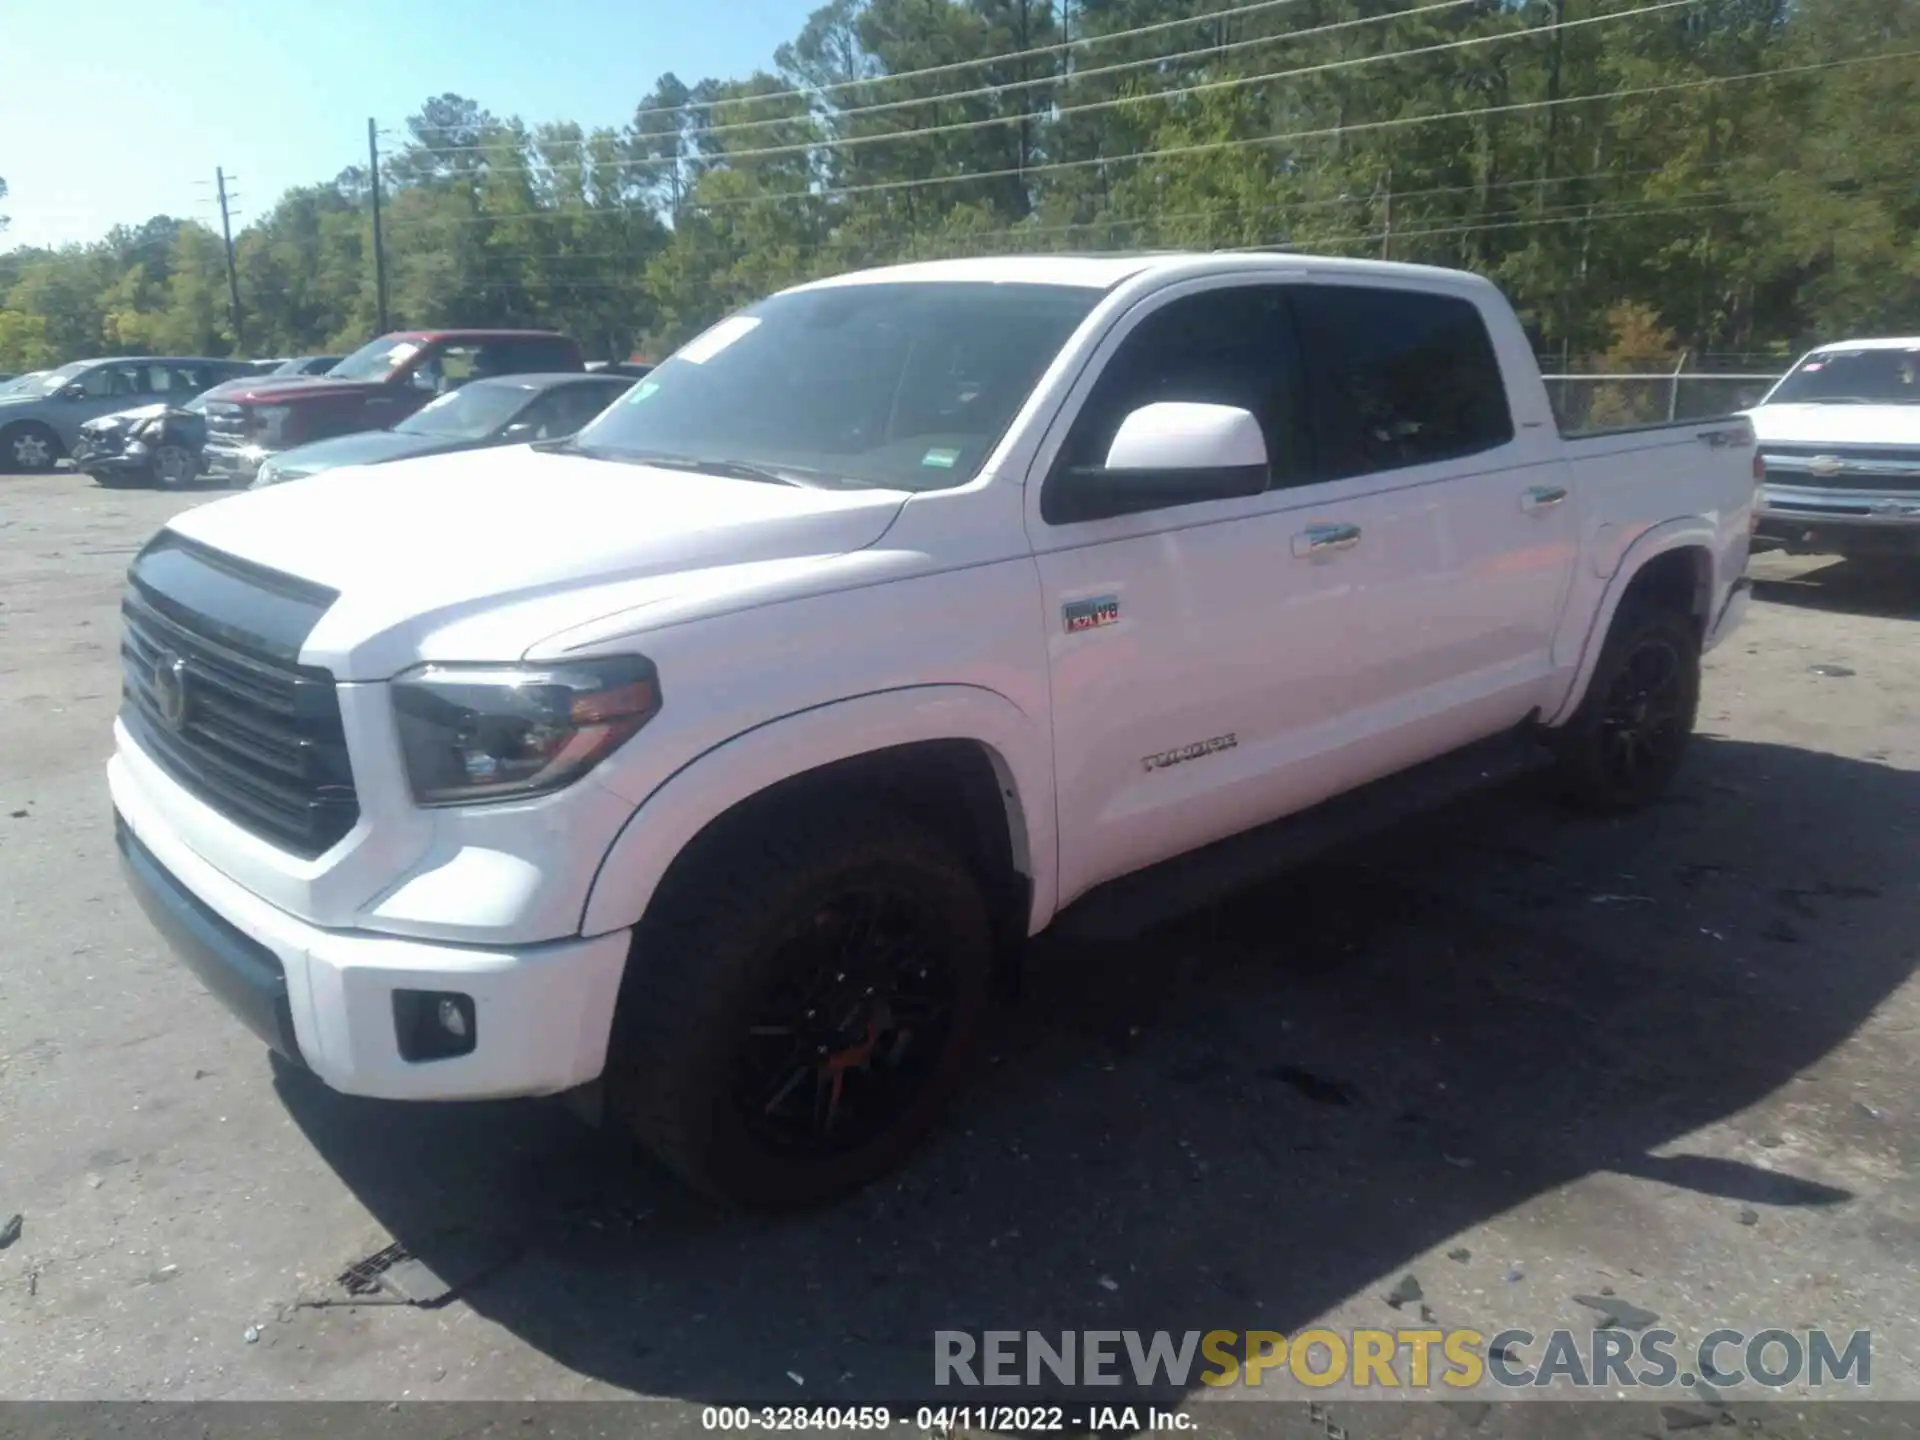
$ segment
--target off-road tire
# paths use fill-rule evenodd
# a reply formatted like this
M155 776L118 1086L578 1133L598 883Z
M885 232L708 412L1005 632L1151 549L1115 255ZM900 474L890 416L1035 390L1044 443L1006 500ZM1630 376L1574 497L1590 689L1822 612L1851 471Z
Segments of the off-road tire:
M736 826L674 868L638 927L616 1015L607 1071L608 1114L694 1189L744 1209L789 1210L818 1206L857 1189L895 1168L936 1123L967 1075L989 1004L993 950L989 914L979 881L952 847L923 827L887 812L857 807L838 813L823 809L780 815L764 825ZM947 937L935 950L952 986L951 1016L943 1043L926 1048L927 1074L886 1128L858 1149L796 1156L761 1141L736 1096L743 1039L784 976L790 983L801 968L788 948L837 896L861 887L902 886Z
M1700 691L1700 638L1694 619L1667 608L1630 601L1617 611L1582 703L1571 720L1555 736L1557 767L1564 797L1579 808L1600 813L1622 813L1640 809L1658 800L1668 790L1683 759L1694 727ZM1658 695L1644 703L1638 698L1648 677L1658 677ZM1645 732L1650 724L1658 728L1657 736ZM1641 712L1636 732L1635 711Z

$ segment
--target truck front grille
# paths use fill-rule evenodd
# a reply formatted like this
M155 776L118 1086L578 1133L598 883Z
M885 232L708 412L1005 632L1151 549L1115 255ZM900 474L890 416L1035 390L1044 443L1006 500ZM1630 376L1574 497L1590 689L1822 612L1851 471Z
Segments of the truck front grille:
M187 610L171 597L142 583L138 560L122 608L123 721L143 751L185 788L244 828L289 851L311 858L323 852L353 829L359 810L333 679L324 672L300 665L267 636L249 644L244 613L230 623ZM174 540L164 548L204 565L188 544ZM230 596L248 579L235 568L223 576ZM279 599L284 613L287 595L260 595L262 602Z
M1769 481L1792 486L1853 490L1920 491L1920 447L1814 446L1804 445L1762 444L1762 457Z
M245 441L247 428L245 408L237 403L215 401L207 403L204 414L208 441L237 445Z

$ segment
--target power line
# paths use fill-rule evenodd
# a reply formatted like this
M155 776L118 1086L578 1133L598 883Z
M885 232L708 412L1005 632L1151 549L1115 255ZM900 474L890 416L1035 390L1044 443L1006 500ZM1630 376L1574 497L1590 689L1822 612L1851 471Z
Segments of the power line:
M713 209L785 199L828 199L1080 169L1146 160L1182 157L1302 140L1342 137L1447 121L1547 110L1562 106L1674 93L1754 80L1771 80L1795 75L1920 56L1920 48L1760 71L1562 97L1552 100L1520 102L1218 141L1201 142L1113 156L1100 156L973 172L962 175L879 182L702 201L692 208Z
M1025 50L947 63L884 75L795 88L748 97L728 97L711 100L689 100L685 105L636 108L633 119L656 115L678 116L693 110L746 101L755 103L795 98L814 99L827 95L1057 54L1065 54L1084 47L1136 38L1185 26L1228 20L1298 4L1303 0L1256 0L1252 3L1163 21L1118 31L1087 35Z
M1426 4L1307 28L1162 54L1061 74L1045 75L932 95L831 110L825 118L835 125L876 114L977 98L994 98L1013 92L1071 82L1077 83L1124 72L1187 61L1213 58L1247 49L1302 40L1351 29L1390 23L1448 9L1481 4L1485 0L1435 0ZM698 128L702 138L745 130L800 124L822 117L810 113L755 120L732 121ZM424 146L434 155L490 151L494 144ZM583 147L603 142L605 137L541 141L542 146ZM772 96L743 96L711 103L746 106L778 97ZM979 64L1003 63L1022 58L1022 52L985 58ZM1015 115L1009 120L1035 119L1034 115Z
M1197 83L1180 87L1031 112L946 123L872 135L836 137L723 153L711 158L728 166L742 161L812 154L1032 122L1056 122L1069 116L1103 112L1124 106L1154 103L1292 79L1513 40L1529 38L1700 4L1702 0L1658 0L1634 9L1542 26L1472 37L1406 50L1390 50L1285 70ZM647 157L595 166L618 174L633 169L676 167L684 162L677 157ZM970 179L1035 173L1077 161L1023 166L1003 171L974 172ZM490 175L546 174L550 166L501 164L486 167Z

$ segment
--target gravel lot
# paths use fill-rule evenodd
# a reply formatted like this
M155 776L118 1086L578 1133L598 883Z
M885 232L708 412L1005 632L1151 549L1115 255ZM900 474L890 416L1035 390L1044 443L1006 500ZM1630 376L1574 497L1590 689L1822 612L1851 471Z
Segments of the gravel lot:
M1486 796L1128 945L1050 945L985 1074L949 1130L899 1180L821 1216L775 1222L716 1215L549 1104L422 1108L347 1101L270 1070L263 1052L159 946L117 877L103 770L118 691L116 601L128 557L167 515L214 497L104 491L66 475L0 481L0 1163L0 1219L20 1211L24 1233L0 1254L0 1396L21 1399L673 1399L639 1414L651 1426L695 1425L700 1402L857 1400L925 1394L935 1328L1298 1329L1408 1323L1380 1297L1411 1271L1440 1326L1591 1326L1575 1296L1611 1288L1688 1337L1722 1326L1872 1328L1874 1398L1920 1399L1920 1130L1912 1082L1920 1052L1920 572L1877 577L1831 561L1762 557L1749 624L1710 662L1699 744L1671 803L1623 823L1572 819L1529 787ZM451 1273L487 1268L442 1308L346 1304L335 1277L396 1239ZM1807 1403L1732 1407L1768 1434L1884 1433L1889 1422ZM1329 1433L1318 1418L1193 1395L1206 1425L1244 1433ZM1547 1433L1546 1414L1425 1409L1432 1434ZM1328 1398L1349 1434L1400 1434L1411 1411ZM1640 1432L1681 1423L1637 1406ZM1573 1434L1593 1406L1551 1412Z

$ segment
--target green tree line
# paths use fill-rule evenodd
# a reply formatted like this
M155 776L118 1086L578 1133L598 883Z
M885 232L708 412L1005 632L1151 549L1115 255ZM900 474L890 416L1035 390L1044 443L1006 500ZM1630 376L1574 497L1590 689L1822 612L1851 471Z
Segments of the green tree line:
M1205 11L1170 0L829 0L759 73L727 80L659 77L625 126L529 125L453 93L427 99L381 163L391 318L395 325L553 325L602 356L663 352L730 309L786 284L858 266L979 253L1269 246L1463 266L1495 278L1535 324L1548 358L1573 365L1779 354L1817 338L1920 329L1920 8L1901 0L1208 0ZM291 191L235 238L242 333L232 333L220 238L201 223L160 216L87 245L0 253L0 370L113 352L290 354L354 346L378 328L367 169Z

